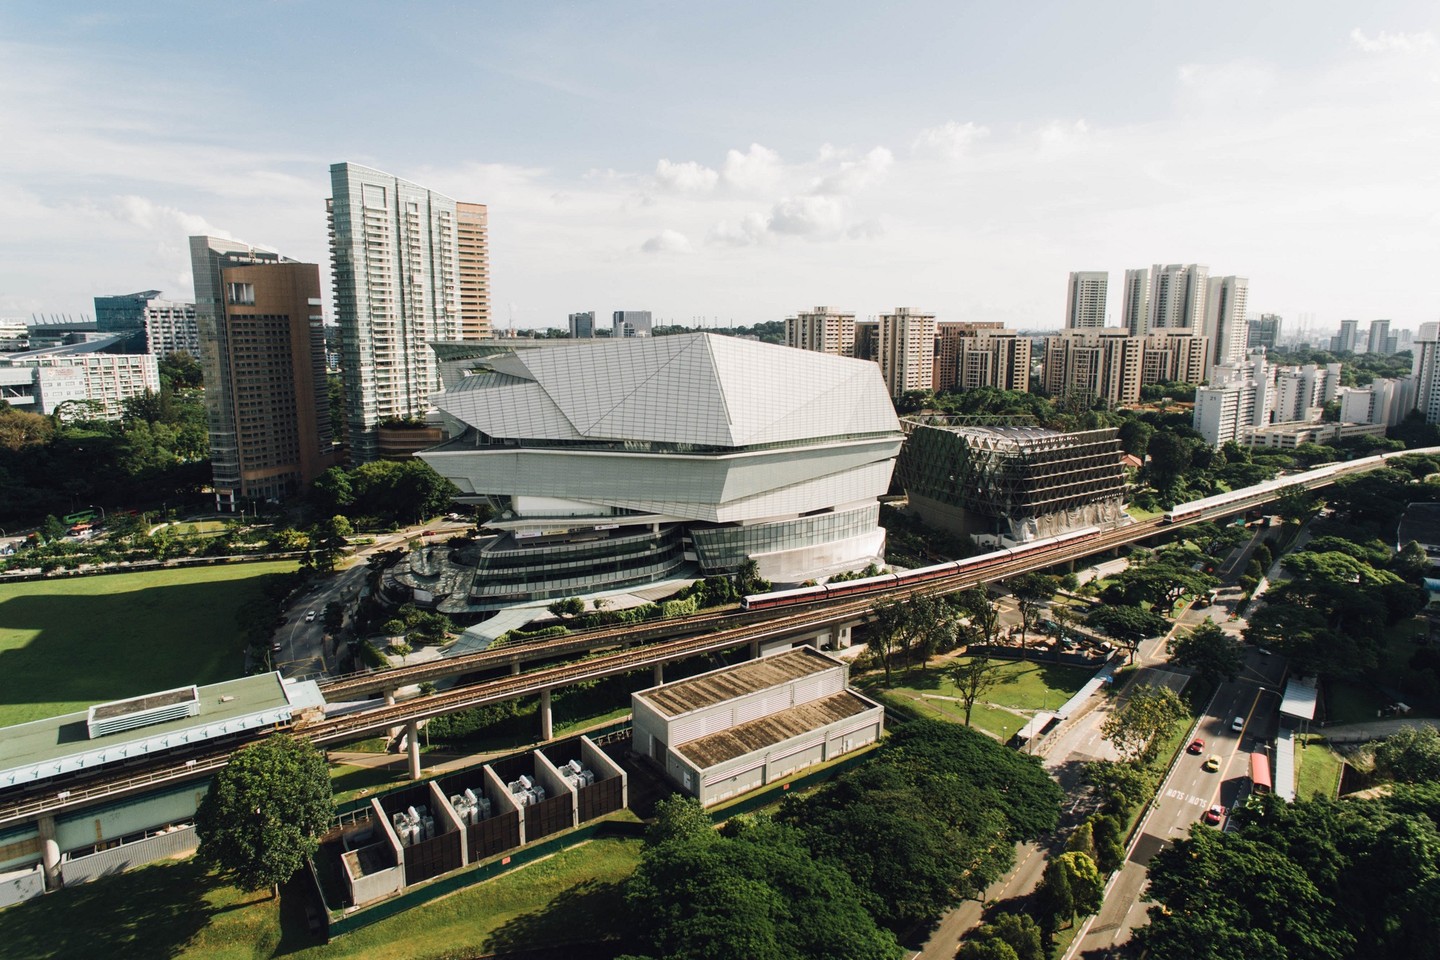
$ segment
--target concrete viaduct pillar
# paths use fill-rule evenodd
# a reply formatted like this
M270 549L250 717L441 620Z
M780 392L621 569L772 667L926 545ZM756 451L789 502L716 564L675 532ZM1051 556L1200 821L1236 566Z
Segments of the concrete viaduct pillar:
M553 736L553 716L551 700L551 693L549 689L541 690L539 707L540 725L540 736L542 741L549 741Z
M656 687L664 683L664 663L656 663L653 668L653 683Z
M413 719L407 722L406 732L409 763L409 774L412 780L419 780L421 776L421 766L418 722Z
M53 816L47 814L40 817L37 822L37 826L40 840L45 890L50 891L57 890L63 887L63 879L60 869L60 853L55 833L55 822Z

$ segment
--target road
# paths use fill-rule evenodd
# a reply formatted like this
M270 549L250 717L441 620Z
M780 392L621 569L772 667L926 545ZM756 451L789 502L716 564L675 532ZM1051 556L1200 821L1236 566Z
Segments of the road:
M437 542L472 528L471 522L443 520L379 536L375 542L356 549L352 565L329 576L314 580L296 596L282 613L287 621L277 629L272 639L276 668L286 677L311 678L332 672L336 661L336 650L325 648L324 611L329 602L339 602L345 607L347 621L365 585L369 570L366 558L377 553L401 547L414 540ZM316 614L313 622L306 622L306 615L312 611ZM434 531L433 536L424 536L427 531Z
M1178 837L1184 837L1210 806L1219 804L1228 812L1248 783L1250 752L1268 749L1276 734L1284 668L1283 658L1263 655L1253 648L1246 648L1244 668L1237 680L1221 684L1190 735L1205 741L1200 754L1182 753L1159 787L1156 798L1132 841L1125 865L1111 880L1101 911L1086 923L1067 956L1094 960L1115 955L1116 949L1129 941L1134 929L1147 923L1148 904L1142 900L1150 858ZM1238 640L1246 622L1233 615L1239 590L1227 586L1211 609L1188 609L1178 620L1176 630L1192 629L1209 615ZM1231 576L1245 569L1256 541L1252 541L1220 568ZM1202 765L1211 754L1222 758L1218 772L1206 772ZM1164 652L1156 646L1147 655L1158 661ZM1236 733L1231 727L1236 717L1242 718L1243 729Z

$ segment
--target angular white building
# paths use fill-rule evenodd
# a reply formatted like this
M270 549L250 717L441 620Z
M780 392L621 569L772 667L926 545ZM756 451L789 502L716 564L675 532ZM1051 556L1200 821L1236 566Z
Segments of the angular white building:
M883 556L884 532L878 525L878 497L886 492L901 442L900 428L879 370L874 363L707 334L667 337L477 345L468 359L445 362L448 390L435 397L451 439L418 455L459 488L465 502L489 502L497 511L489 526L501 535L482 549L469 600L478 607L580 594L665 579L697 564L702 574L732 571L753 557L762 575L777 582L796 582L862 567Z

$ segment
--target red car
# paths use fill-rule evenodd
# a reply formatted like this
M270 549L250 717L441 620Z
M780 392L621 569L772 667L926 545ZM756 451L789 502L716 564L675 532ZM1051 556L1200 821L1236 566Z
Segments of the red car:
M1187 748L1188 753L1197 755L1203 753L1205 748L1205 743L1203 739L1197 738L1190 743Z
M1202 819L1207 825L1218 826L1221 822L1223 818L1223 807L1217 805L1213 805L1202 814Z

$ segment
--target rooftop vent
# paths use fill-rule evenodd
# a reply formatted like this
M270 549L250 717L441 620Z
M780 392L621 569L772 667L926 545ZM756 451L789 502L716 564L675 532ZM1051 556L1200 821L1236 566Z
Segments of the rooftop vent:
M87 730L91 739L181 718L198 716L200 708L197 686L190 686L97 705L89 708L87 715Z

